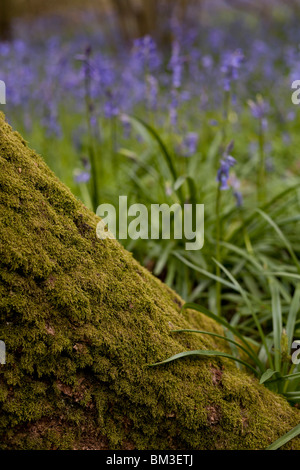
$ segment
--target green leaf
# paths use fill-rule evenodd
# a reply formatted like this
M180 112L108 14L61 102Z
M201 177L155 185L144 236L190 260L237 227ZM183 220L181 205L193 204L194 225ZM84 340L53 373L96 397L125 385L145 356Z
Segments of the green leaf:
M270 216L263 211L259 209L256 209L257 212L272 226L280 238L283 242L291 256L299 273L300 273L300 265L298 260L290 243L276 223L272 220Z
M252 348L244 337L239 332L239 331L223 318L206 309L206 308L197 304L191 303L185 303L182 308L182 310L189 309L196 310L210 318L214 320L230 331L238 338L239 338L246 347L249 352L248 354L251 358L263 372L264 367L260 361Z
M275 450L279 448L291 440L296 437L300 434L300 424L298 424L298 425L284 435L278 439L272 444L265 449L267 450Z
M293 391L291 392L285 392L284 395L289 401L298 402L300 402L300 391Z
M264 211L270 207L273 207L278 200L282 199L288 194L300 188L300 183L298 183L294 185L281 191L265 204L261 207ZM254 211L251 215L246 218L248 219L243 220L241 224L232 232L230 236L227 240L228 241L232 239L236 236L239 236L241 231L243 227L249 226L250 223L254 220L257 213L257 211Z
M197 195L197 191L196 186L194 180L191 176L186 175L182 175L184 176L181 176L175 181L174 186L174 191L178 191L186 181L189 189L190 198L190 203L194 206L195 206L197 201L196 197Z
M186 351L172 356L163 361L148 365L151 367L164 364L180 359L184 357L192 356L213 357L221 357L229 359L242 364L250 369L254 374L258 375L257 371L249 364L244 361L233 356L219 351L211 350L195 350L191 351Z
M185 176L181 176L175 181L174 186L174 190L177 191L184 183L186 179L186 177Z
M224 285L238 291L238 290L235 285L227 281L222 278L217 276L210 272L196 265L185 258L180 254L176 252L173 252L174 257L175 256L187 266L191 268L209 278L218 281Z
M264 333L260 323L255 312L251 303L248 298L247 292L244 290L240 284L234 277L225 267L225 266L213 258L212 258L215 263L221 268L238 289L239 290L241 295L249 309L251 313L258 331L262 340L262 342L265 348L266 353L268 357L270 366L272 367L273 365L272 358L267 346L266 337ZM261 370L263 370L263 366L261 362L260 365Z
M171 330L172 333L178 333L182 332L191 333L197 333L212 336L221 339L230 343L234 345L238 348L242 350L251 358L253 358L252 357L248 350L245 348L239 343L230 338L211 332L205 331L206 330L188 329L180 329L176 330Z
M260 379L260 384L262 384L264 383L268 380L275 374L276 374L276 371L275 371L271 369L267 369L262 375Z
M279 292L277 284L276 285L272 279L270 281L270 286L272 297L272 312L273 328L274 346L275 368L277 372L280 372L281 364L281 348L282 326L282 319L281 306Z
M160 256L155 266L154 273L154 275L159 276L166 265L171 252L174 246L174 242L170 242Z
M139 118L131 116L129 116L129 119L133 122L138 123L143 128L155 139L159 146L165 159L173 178L174 182L178 179L178 176L175 167L174 167L172 158L165 144L156 130L148 124Z
M293 297L288 316L286 327L286 332L288 339L288 349L290 350L293 338L296 320L297 320L297 315L299 311L300 307L300 284L298 284Z

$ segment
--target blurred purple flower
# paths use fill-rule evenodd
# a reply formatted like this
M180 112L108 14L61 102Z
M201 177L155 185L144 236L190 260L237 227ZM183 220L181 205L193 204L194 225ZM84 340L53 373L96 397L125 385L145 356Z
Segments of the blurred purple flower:
M235 196L237 208L238 207L241 207L243 204L243 199L242 195L240 191L240 182L234 174L232 175L231 175L228 181L228 184L232 187L234 198Z
M232 81L236 81L239 77L239 70L244 62L244 55L240 49L230 53L225 53L222 59L221 70L223 77L223 87L225 91L230 91Z
M286 117L286 120L290 122L295 120L296 116L296 113L293 111L289 111Z
M213 63L213 59L210 55L207 55L203 56L202 60L202 64L204 68L208 68L212 67Z
M218 170L216 181L220 184L220 188L221 190L225 190L229 189L228 182L229 178L229 174L230 168L234 166L236 164L236 160L230 155L226 155L221 161L220 163L220 167Z
M76 169L74 172L74 181L77 183L86 183L90 180L91 176L90 169L91 171L91 166L89 161L87 157L82 157L82 163L84 168L85 169L81 170Z
M257 97L255 102L251 100L248 100L248 104L250 108L252 114L254 118L259 120L263 120L269 112L269 104L259 95Z
M147 71L154 72L159 67L161 62L158 54L157 47L155 41L151 38L152 37L148 35L141 38L139 38L134 41L133 56L134 61L136 68L143 72Z
M174 41L172 45L172 54L169 66L172 72L172 84L174 88L180 88L182 82L183 64L183 59L180 54L180 46L178 41Z
M110 119L117 116L119 113L119 109L117 105L117 98L116 93L112 92L111 90L107 90L106 93L106 101L104 105L104 113L106 118Z
M190 100L191 98L191 94L190 92L185 90L181 92L180 97L181 101L186 102Z
M178 100L176 90L172 90L171 93L171 101L169 111L169 113L171 125L175 127L177 124L177 120L178 116L177 112L178 104Z
M184 151L184 156L188 157L193 155L196 151L199 137L197 133L193 132L189 132L186 136L182 143Z
M90 180L91 174L89 172L85 171L81 171L81 172L75 175L74 178L75 182L78 183L86 183Z

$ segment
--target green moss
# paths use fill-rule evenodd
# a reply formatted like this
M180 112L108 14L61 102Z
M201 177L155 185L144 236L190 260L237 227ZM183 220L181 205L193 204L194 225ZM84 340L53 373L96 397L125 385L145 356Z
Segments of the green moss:
M0 449L210 449L262 449L299 422L299 411L290 407L285 400L259 385L256 379L239 370L227 360L186 360L157 368L149 368L145 365L190 348L216 348L215 340L194 335L170 335L170 328L195 326L219 332L219 327L211 321L193 313L186 317L179 314L181 299L144 269L114 240L99 241L96 236L97 217L86 209L53 174L38 155L29 149L23 139L8 126L0 115L0 339L5 341L7 349L7 364L0 366ZM300 439L295 439L285 447L300 449Z

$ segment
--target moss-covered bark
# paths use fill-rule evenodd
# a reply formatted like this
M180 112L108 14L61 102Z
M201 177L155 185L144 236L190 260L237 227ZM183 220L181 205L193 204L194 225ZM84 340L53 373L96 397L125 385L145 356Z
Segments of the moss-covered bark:
M0 366L0 449L262 449L299 422L299 411L290 407L286 401L258 384L255 378L242 372L226 360L185 360L156 368L148 368L146 364L164 359L170 355L191 348L221 348L209 337L170 334L170 328L195 325L218 332L217 325L195 313L184 318L179 312L181 299L143 268L114 240L100 241L96 236L97 217L87 210L53 174L38 155L29 149L23 139L8 126L0 115L0 339L6 342L8 364ZM300 439L295 439L285 447L300 448Z

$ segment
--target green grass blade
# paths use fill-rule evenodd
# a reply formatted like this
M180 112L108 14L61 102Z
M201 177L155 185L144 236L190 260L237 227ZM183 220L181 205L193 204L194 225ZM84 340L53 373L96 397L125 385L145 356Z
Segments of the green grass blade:
M298 424L298 425L284 435L278 439L272 444L269 446L268 446L266 450L276 450L281 447L288 442L299 435L300 433L300 424Z
M165 360L152 364L149 365L150 367L164 364L180 359L184 357L192 356L213 357L221 357L229 359L235 362L241 363L243 365L248 368L256 375L258 375L258 373L251 365L244 361L233 356L219 351L211 350L195 350L191 351L187 351L173 355Z
M295 326L296 321L297 319L297 315L299 311L300 307L300 284L298 284L295 291L290 308L287 321L286 328L286 332L288 339L288 350L290 350L292 344Z
M166 162L168 166L174 182L178 181L178 176L171 156L165 144L161 138L158 132L152 127L141 119L133 116L129 116L130 121L136 122L143 126L147 131L154 139L158 144L161 150Z
M273 280L270 280L270 287L272 298L272 316L273 324L274 346L275 370L280 373L281 365L281 348L282 326L282 316L280 299L278 287Z
M235 285L227 281L222 278L217 276L202 268L196 265L185 258L178 253L177 252L173 252L174 257L175 256L186 265L191 268L209 278L213 280L219 281L219 282L228 287L234 290L238 290Z
M276 374L276 371L275 371L271 369L267 369L262 375L260 379L260 384L262 384L264 383L268 380L275 374Z
M265 210L269 208L269 207L273 207L277 201L283 198L288 194L300 188L300 183L298 183L294 185L287 188L280 192L276 195L269 201L260 208L263 210ZM231 234L227 241L228 242L232 239L238 234L239 234L242 228L248 226L255 218L257 213L255 210L251 215L246 218Z
M170 332L175 333L185 332L190 333L197 333L207 335L221 339L230 343L234 345L238 348L244 351L252 360L256 362L256 358L252 356L250 352L239 343L230 338L214 333L203 330L191 329L179 329L177 330L173 330Z
M300 372L298 372L296 373L290 374L281 376L276 378L271 381L270 382L287 381L291 381L296 379L300 379Z
M263 211L259 209L256 209L257 212L272 226L286 247L286 248L290 254L299 273L300 273L300 264L289 241L287 239L281 230L276 223L272 220L270 216Z
M191 303L185 303L182 308L182 310L189 309L195 310L201 313L214 320L233 333L236 337L240 339L247 348L249 352L249 355L258 365L262 372L264 370L264 366L258 361L257 356L252 348L243 336L239 332L239 331L223 318L206 309L206 308L197 304Z
M213 258L213 260L225 273L238 289L250 311L254 320L256 327L260 335L261 339L266 351L266 353L268 357L270 368L273 368L273 362L272 357L268 349L265 335L255 312L249 300L246 292L231 274L223 265ZM264 366L261 364L262 369L264 370Z
M290 392L285 392L284 395L289 401L298 402L300 402L300 391L292 391Z

